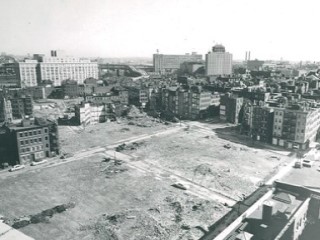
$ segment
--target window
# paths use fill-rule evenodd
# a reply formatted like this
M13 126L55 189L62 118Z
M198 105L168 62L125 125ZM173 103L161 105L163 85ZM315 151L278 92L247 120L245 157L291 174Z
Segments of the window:
M37 139L40 141L38 142L42 142L42 138Z
M32 131L30 131L29 134L29 136L32 136Z
M48 131L48 129L45 129L44 132L47 133Z
M20 145L24 145L24 141L20 141Z
M33 135L37 135L37 131L33 131Z
M41 130L38 130L38 134L41 134Z
M47 149L49 146L47 143L46 145Z
M37 143L38 139L34 139L34 142Z
M19 133L19 136L22 137L23 137L23 133Z
M25 140L25 144L29 144L29 140Z
M33 139L30 139L30 143L33 143Z
M48 140L48 137L46 135L45 140Z
M26 132L25 131L24 136L28 136L28 132Z

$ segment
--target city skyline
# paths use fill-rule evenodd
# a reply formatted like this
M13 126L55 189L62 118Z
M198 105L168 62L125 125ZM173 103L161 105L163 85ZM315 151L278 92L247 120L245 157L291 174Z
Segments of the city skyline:
M0 29L4 36L0 41L1 52L18 55L41 53L47 54L51 49L63 49L69 55L85 57L146 57L151 58L158 48L163 54L183 54L187 52L196 52L204 56L216 43L222 43L229 52L233 54L235 60L245 59L245 51L251 51L251 59L274 60L307 61L320 61L318 41L319 37L313 33L316 29L318 2L311 0L302 1L279 2L272 0L267 2L248 0L237 1L233 0L226 1L218 0L211 1L207 0L194 1L190 0L181 1L177 0L154 1L140 0L128 1L94 0L90 2L85 1L57 0L48 4L44 1L36 0L25 1L13 0L3 0L1 6L3 13L0 17L1 24Z

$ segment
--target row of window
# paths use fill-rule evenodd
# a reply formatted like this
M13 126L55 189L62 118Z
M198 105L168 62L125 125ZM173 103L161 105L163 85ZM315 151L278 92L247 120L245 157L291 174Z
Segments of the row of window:
M43 132L40 130L34 130L30 131L20 132L19 135L20 137L24 137L36 135L40 134ZM44 129L44 132L47 133L48 131L48 129Z
M40 142L39 143L43 142L42 141L42 138L37 138L33 139L23 140L20 141L20 145L28 145L29 143L31 144ZM48 138L46 135L45 140L48 140Z
M41 145L37 145L39 146L35 146L24 148L21 149L21 153L25 153L30 152L38 151L43 149L43 146ZM47 143L46 145L47 149L49 146Z

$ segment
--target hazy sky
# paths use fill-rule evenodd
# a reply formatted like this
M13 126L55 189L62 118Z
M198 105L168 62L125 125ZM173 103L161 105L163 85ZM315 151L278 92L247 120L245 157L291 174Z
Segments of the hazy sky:
M48 54L50 49L62 49L69 55L89 57L93 56L108 57L150 57L158 48L161 53L182 54L193 51L203 54L207 53L216 42L224 44L227 51L233 53L235 59L244 59L246 51L251 50L251 58L266 59L308 60L320 61L320 14L319 9L320 3L316 0L291 1L283 0L0 0L0 51L13 54L40 53Z

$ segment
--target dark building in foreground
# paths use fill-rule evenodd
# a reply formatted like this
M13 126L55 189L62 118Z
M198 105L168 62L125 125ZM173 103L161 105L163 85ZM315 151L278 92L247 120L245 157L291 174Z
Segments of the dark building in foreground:
M221 231L216 234L211 233L209 237L204 237L200 239L221 240L302 240L306 239L311 240L319 238L309 237L315 232L319 232L320 220L320 216L319 212L320 206L320 191L305 187L279 182L275 182L274 186L264 195L249 208L238 218L227 226L234 226Z
M10 165L23 164L28 164L34 161L39 161L45 158L54 156L55 154L59 154L58 133L57 127L55 123L43 120L23 119L21 124L13 125L4 125L0 127L0 164L7 163Z

